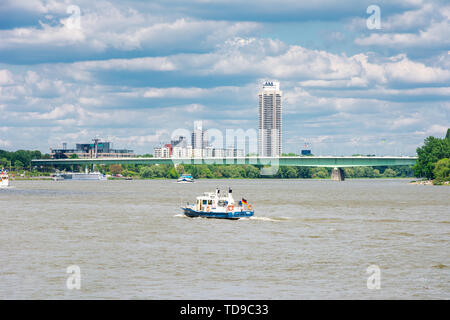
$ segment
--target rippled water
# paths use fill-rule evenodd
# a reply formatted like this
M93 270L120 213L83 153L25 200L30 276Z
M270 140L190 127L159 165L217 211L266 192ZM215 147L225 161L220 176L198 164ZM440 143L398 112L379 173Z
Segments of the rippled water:
M0 191L0 299L7 299L89 299L383 299L450 299L450 188L407 184L409 180L349 180L342 182L323 180L201 180L194 184L180 184L167 180L142 181L13 181L14 188ZM243 196L253 204L256 217L237 221L230 221L183 217L179 206L205 191L213 191L217 185L225 188L231 185L236 200ZM81 290L68 290L66 267L77 264L81 271ZM367 268L376 264L381 270L380 290L367 289Z

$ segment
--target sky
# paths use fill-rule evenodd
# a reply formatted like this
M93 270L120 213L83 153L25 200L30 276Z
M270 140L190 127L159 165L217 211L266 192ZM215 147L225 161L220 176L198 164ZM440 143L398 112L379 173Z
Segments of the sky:
M153 153L153 147L169 141L174 132L193 129L194 121L202 120L204 129L225 130L258 130L258 93L264 81L279 81L283 96L283 151L298 153L307 143L316 155L374 154L379 155L413 155L427 136L444 136L450 124L450 3L446 1L396 0L374 1L226 0L89 1L1 0L0 8L0 149L12 151L19 149L49 151L50 147L60 147L64 141L70 147L77 143L89 143L95 136L113 142L114 147L133 149L137 154Z

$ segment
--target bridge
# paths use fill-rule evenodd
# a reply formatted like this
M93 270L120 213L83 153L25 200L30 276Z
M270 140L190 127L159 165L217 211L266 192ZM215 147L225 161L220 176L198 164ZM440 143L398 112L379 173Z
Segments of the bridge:
M115 164L135 164L139 165L160 164L169 164L173 165L186 164L192 165L211 164L223 165L229 164L242 165L249 164L257 166L272 168L272 174L277 171L279 166L297 166L328 167L333 168L332 176L332 180L344 180L344 173L342 168L348 167L369 166L399 166L414 165L418 157L372 156L287 156L285 157L237 157L215 158L157 158L147 157L125 158L94 158L72 159L42 159L32 160L32 165L35 166L49 165L53 166L66 165L97 165L102 164L106 165ZM267 174L271 174L269 169L265 168Z

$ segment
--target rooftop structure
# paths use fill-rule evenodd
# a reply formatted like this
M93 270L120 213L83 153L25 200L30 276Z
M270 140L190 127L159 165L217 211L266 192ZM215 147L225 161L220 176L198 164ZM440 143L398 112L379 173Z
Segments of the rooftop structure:
M69 158L74 155L81 159L86 158L106 158L115 157L119 158L126 157L135 157L136 155L133 150L123 149L112 149L112 142L103 142L98 139L93 139L93 143L78 143L74 149L67 149L67 143L63 143L63 148L51 148L51 157L54 159L62 159Z

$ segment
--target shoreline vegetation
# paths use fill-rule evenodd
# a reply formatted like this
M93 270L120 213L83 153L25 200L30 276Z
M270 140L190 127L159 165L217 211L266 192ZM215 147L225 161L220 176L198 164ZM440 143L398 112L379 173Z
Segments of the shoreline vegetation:
M106 175L111 179L177 179L182 173L189 173L196 179L316 179L330 179L332 168L280 166L278 172L272 176L260 175L260 167L253 165L180 165L176 166L167 164L151 165L112 164L96 166L96 170ZM412 180L410 184L437 185L449 185L450 177L450 128L444 138L429 137L425 139L423 146L417 148L418 160L414 166L392 166L358 167L343 168L346 179L370 179L417 178L421 180ZM17 180L50 179L56 170L50 166L31 167L31 159L50 159L50 154L43 154L39 151L20 150L13 152L0 150L0 167L10 170L10 177ZM77 165L68 165L57 168L61 171L73 171L84 172L86 167ZM287 154L288 157L296 154Z

